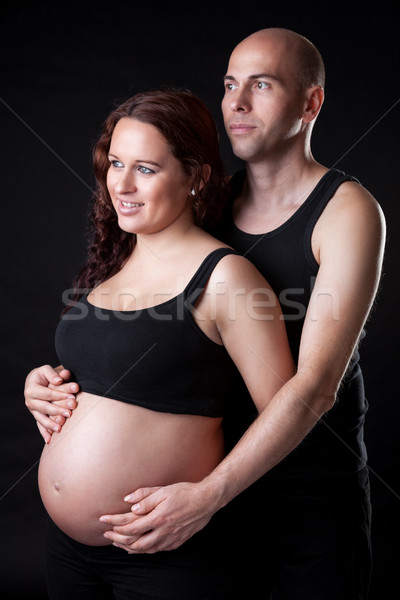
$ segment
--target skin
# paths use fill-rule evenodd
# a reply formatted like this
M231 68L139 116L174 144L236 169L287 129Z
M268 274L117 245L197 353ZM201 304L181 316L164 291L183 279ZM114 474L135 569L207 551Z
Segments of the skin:
M190 221L190 200L188 193L189 179L184 173L180 162L174 157L160 132L152 125L128 118L123 118L116 124L112 137L109 153L110 167L107 174L107 185L114 208L118 216L118 225L125 231L148 236L169 228L186 213L186 221Z
M109 523L100 517L106 511L118 514L127 507L124 497L135 488L161 483L165 485L183 480L200 481L223 459L224 447L222 418L163 413L87 393L81 391L74 414L44 448L39 467L39 488L45 508L59 527L79 542L92 545L105 545L113 542L107 531ZM131 310L153 307L178 295L186 286L202 261L210 252L224 245L194 224L191 203L191 182L160 132L153 125L124 117L116 124L111 141L107 185L122 230L136 234L137 243L132 253L119 272L95 288L88 296L88 302L105 310ZM244 377L260 412L283 383L292 375L294 368L279 305L271 289L252 264L243 257L232 255L223 258L214 270L196 307L194 319L205 335L218 345L224 345ZM240 289L240 294L232 300L231 289Z
M207 523L212 515L274 466L296 447L324 413L333 406L340 383L375 298L381 272L385 238L385 223L381 209L369 192L359 184L347 182L341 185L319 219L312 235L312 251L320 267L306 316L302 334L297 372L275 395L229 455L200 483L183 482L170 486L138 489L131 496L132 512L104 517L110 525L109 538L129 552L154 552L177 547ZM268 29L252 34L234 49L228 65L222 109L226 129L235 154L246 161L247 183L234 205L234 220L239 228L250 233L270 232L290 217L302 203L327 169L315 160L311 151L311 133L324 99L324 90L316 84L301 90L296 73L296 50L301 41L295 33L279 29ZM332 297L339 303L339 319L332 309Z

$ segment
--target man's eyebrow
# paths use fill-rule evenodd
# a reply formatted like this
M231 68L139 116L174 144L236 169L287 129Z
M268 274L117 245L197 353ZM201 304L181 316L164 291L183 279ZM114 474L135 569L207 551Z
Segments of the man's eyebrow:
M257 74L256 74L249 76L249 79L261 79L266 78L268 79L279 80L279 78L275 76L268 73L259 73Z
M279 78L275 76L268 73L255 73L257 74L250 75L246 78L249 80L262 79L270 79L274 80L279 81ZM223 79L225 81L234 81L235 79L236 78L230 75L225 75Z

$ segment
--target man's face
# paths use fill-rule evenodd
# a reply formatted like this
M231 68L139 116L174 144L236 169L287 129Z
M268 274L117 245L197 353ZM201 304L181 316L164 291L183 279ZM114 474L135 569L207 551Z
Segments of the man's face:
M271 154L279 153L286 148L301 130L305 98L304 93L300 90L296 76L293 52L285 40L258 36L253 36L245 40L235 48L231 56L225 78L225 92L222 102L222 110L226 131L231 142L233 151L239 158L250 163L271 158Z

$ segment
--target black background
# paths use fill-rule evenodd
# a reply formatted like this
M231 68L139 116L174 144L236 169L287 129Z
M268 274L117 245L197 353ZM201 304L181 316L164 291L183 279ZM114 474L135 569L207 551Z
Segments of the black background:
M46 598L43 579L43 510L37 490L36 476L42 441L22 399L25 376L34 367L44 363L57 364L52 340L61 307L61 292L69 286L85 255L85 219L92 186L91 149L101 124L115 103L138 91L168 85L187 86L208 104L221 131L221 151L229 173L241 165L231 154L220 117L221 83L232 47L245 36L262 27L277 26L290 28L310 38L322 52L327 68L326 100L314 130L312 148L316 159L328 166L336 166L358 177L380 203L387 218L388 238L382 288L367 328L367 336L362 345L362 359L370 408L366 428L371 472L375 566L371 599L393 598L390 591L397 580L400 491L397 474L399 466L399 405L395 386L398 370L397 340L399 328L398 289L399 247L399 154L398 150L400 105L398 25L394 2L380 2L365 8L363 3L321 3L247 2L185 4L123 1L101 5L90 2L15 3L3 6L0 28L0 108L2 184L1 210L2 304L1 386L0 582L7 598Z

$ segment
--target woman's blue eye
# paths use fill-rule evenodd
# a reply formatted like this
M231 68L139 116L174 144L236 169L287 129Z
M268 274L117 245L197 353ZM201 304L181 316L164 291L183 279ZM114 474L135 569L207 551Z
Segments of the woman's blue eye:
M151 169L147 167L141 165L137 167L140 172L144 174L150 174L155 172Z
M116 168L121 168L123 167L123 163L119 162L121 161L115 160L110 160L111 165Z

